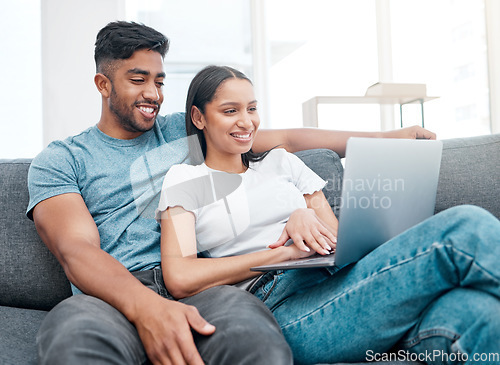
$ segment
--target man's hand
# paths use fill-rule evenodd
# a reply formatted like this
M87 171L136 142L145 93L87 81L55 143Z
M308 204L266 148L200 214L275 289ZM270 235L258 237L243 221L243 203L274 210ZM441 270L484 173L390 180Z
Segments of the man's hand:
M381 133L382 138L394 138L415 139L429 139L436 140L436 134L423 128L419 126L415 125L415 126L408 127L400 129L382 132Z
M335 248L336 242L335 232L331 232L325 223L318 217L313 209L306 208L302 209L298 209L291 214L279 239L267 247L276 248L285 244L291 238L296 246L302 251L312 254L316 252L323 255L328 254Z
M138 309L139 315L133 322L137 329L144 346L149 359L154 364L176 364L191 364L202 365L203 361L200 356L194 342L191 329L203 335L210 335L214 333L215 327L203 319L196 308L182 303L173 301L155 295L148 298L148 305L142 308Z

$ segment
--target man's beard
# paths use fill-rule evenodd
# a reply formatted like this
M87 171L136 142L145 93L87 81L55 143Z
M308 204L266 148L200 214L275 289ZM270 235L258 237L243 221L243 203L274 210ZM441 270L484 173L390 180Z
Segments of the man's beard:
M135 118L133 113L135 108L135 104L131 106L127 106L123 100L119 98L113 86L112 88L110 98L110 109L117 117L119 122L126 131L133 132L145 132L151 129L153 125L149 126L142 126Z

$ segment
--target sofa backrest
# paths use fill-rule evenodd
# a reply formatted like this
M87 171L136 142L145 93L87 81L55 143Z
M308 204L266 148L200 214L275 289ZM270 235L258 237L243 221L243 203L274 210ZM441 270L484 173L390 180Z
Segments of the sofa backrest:
M337 153L327 149L313 149L311 150L300 151L295 154L300 158L318 175L327 183L323 189L323 192L338 219L341 205L341 195L343 176L343 166Z
M33 222L26 217L25 212L28 202L27 177L30 160L0 160L0 219L0 305L24 308L48 310L71 294L70 286L62 268L38 236Z
M0 217L0 305L36 309L49 309L71 294L70 286L62 268L40 239L32 222L24 215L28 202L27 176L30 160L0 160L0 209L3 213ZM500 219L500 134L470 138L445 140L436 203L436 212L461 204L473 204L486 208ZM341 204L341 193L343 169L338 155L331 150L307 150L296 154L328 183L323 190L337 217Z
M27 159L11 160L0 160L0 209L3 213L0 217L0 305L24 308L48 310L67 297L71 295L71 288L62 268L38 236L33 222L26 217L25 212L28 203L27 174L31 160ZM298 153L299 157L307 163L325 180L340 179L340 183L329 182L324 190L327 197L331 203L338 201L340 194L342 166L338 157L335 153L329 150L311 150Z
M453 206L465 204L477 205L486 209L500 219L500 134L495 134L473 137L443 140L443 150L436 202L436 213Z

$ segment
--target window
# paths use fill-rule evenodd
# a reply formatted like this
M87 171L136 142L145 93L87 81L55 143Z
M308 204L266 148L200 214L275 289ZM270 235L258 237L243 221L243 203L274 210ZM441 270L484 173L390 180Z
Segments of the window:
M0 158L29 158L34 156L42 149L42 90L41 55L41 41L40 0L23 0L6 2L2 4L3 15L0 24L0 31L2 47L2 57L0 57L0 67L3 71L0 92L0 109L2 110L0 140Z
M302 103L314 96L364 95L367 87L379 81L406 83L423 83L427 85L427 95L440 97L424 104L425 127L438 133L439 139L491 133L490 118L485 1L451 0L420 0L354 1L312 0L307 2L296 0L266 0L267 31L272 56L269 77L271 127L297 127L302 125ZM381 130L379 105L354 104L356 105L322 104L318 107L319 127L349 130ZM419 106L406 105L404 125L419 124L421 120ZM389 20L379 24L377 35L377 6L388 6ZM389 47L377 50L377 43L385 41L382 33L389 34ZM393 129L399 126L399 106L394 106ZM379 60L385 60L388 64L381 64L386 76L379 74Z
M425 104L425 124L443 138L500 132L500 109L495 101L500 93L499 61L500 3L496 0L262 0L221 0L214 2L199 0L123 0L104 2L97 0L83 2L20 0L4 3L0 34L4 57L0 58L0 64L4 71L0 99L2 110L0 141L0 158L33 157L42 149L44 143L81 131L97 119L100 111L98 97L91 79L93 74L92 45L97 30L109 21L124 18L144 22L165 33L171 39L171 49L165 60L167 76L165 90L166 98L161 110L163 114L183 110L188 86L194 74L207 64L227 64L241 70L254 80L263 118L262 126L275 128L302 126L302 103L316 95L363 95L369 85L382 81L426 83L428 95L441 97ZM378 105L319 105L319 127L355 130L380 130L381 111ZM49 32L44 34L55 45L70 39L82 56L74 57L75 49L61 53L61 60L80 70L61 85L49 74L43 87L54 92L42 102L42 23L49 26ZM419 122L421 113L417 104L405 107L405 125ZM376 23L381 4L389 9L387 21ZM78 90L78 104L65 96L74 84ZM44 54L45 61L60 57L49 47ZM399 108L394 107L393 127L399 126ZM74 27L59 31L68 19L73 19ZM390 80L381 80L380 68L390 73ZM379 47L381 39L387 42L388 35L390 47ZM73 14L84 20L75 24ZM52 62L44 62L44 68L48 65L57 70ZM43 113L52 115L43 120ZM50 127L42 130L43 122ZM96 14L96 6L103 10ZM259 88L265 95L261 98Z
M371 0L345 1L319 0L302 1L298 0L269 0L265 2L267 34L270 43L271 63L269 75L270 111L271 128L302 127L302 103L315 96L330 95L363 95L368 86L378 81L376 21L375 14L375 2ZM348 105L321 105L318 109L319 119L319 127L341 129L379 129L379 106L369 105L356 106Z
M409 0L399 0L390 2L391 9L394 77L394 81L426 83L428 94L441 97L425 104L425 115L426 127L436 132L440 138L447 138L486 134L491 133L490 126L488 74L485 11L483 1L452 0L421 0L417 2Z
M220 0L216 2L209 2L202 0L180 1L157 1L127 0L127 18L144 23L156 29L166 35L170 41L170 49L165 59L166 80L164 89L165 99L161 113L165 114L184 110L188 86L195 74L209 64L228 65L240 70L252 78L251 28L250 21L250 5L248 0Z

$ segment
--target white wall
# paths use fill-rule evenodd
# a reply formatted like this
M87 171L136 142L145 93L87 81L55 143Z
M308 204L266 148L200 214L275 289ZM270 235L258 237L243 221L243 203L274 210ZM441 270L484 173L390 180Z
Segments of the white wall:
M32 157L42 149L42 102L41 73L40 0L18 0L14 1L0 0L0 7L2 11L0 25L0 69L2 69L2 76L0 80L0 139L0 158Z
M486 12L486 20L488 44L488 60L489 82L490 109L491 121L491 129L492 133L500 133L500 107L498 100L500 97L500 71L499 67L500 57L500 44L499 40L500 34L500 1L496 0L485 0Z
M3 16L0 25L0 41L2 45L2 55L0 62L4 73L0 82L0 108L4 111L0 116L0 158L33 157L52 140L59 139L75 134L96 123L100 114L100 96L93 85L94 68L93 53L95 37L99 29L109 22L120 19L127 19L125 8L130 6L130 0L80 0L76 1L56 0L0 0ZM500 31L500 0L484 0L487 7L487 33L489 42L490 102L493 132L500 132L500 109L497 102L500 91L500 72L498 68L500 53L498 38ZM164 4L160 1L136 0L137 7L142 13L147 3ZM170 102L162 108L163 113L169 112L168 107L174 97L182 101L182 96L172 94L169 98ZM170 6L177 6L181 0L164 0ZM267 0L252 0L252 4L268 5ZM265 85L261 78L253 76L257 85ZM261 36L254 48L262 47L264 41ZM353 91L343 89L335 92L350 93ZM278 104L278 108L284 105L288 108L290 103ZM188 31L197 32L192 26ZM176 46L172 44L172 56ZM170 36L174 29L165 33ZM259 13L254 7L254 16ZM300 117L301 111L294 113Z
M42 26L42 80L43 102L43 143L44 147L53 140L60 139L73 135L97 123L99 119L101 106L101 98L94 85L95 66L93 58L95 38L98 31L109 22L125 18L125 0L87 0L83 1L49 0L42 0L41 4Z

